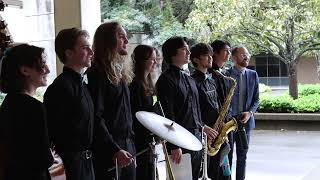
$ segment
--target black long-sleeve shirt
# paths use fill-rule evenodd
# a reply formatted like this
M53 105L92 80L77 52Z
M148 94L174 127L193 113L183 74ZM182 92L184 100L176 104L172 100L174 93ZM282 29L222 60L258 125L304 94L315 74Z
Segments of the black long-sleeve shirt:
M218 93L219 107L222 107L226 99L228 91L228 88L227 88L225 79L222 77L213 72L213 70L220 71L220 69L217 65L213 63L213 67L209 69L209 72L212 73L212 76L216 83L217 93Z
M225 71L221 71L219 67L214 63L213 62L212 66L213 67L207 70L212 74L212 77L216 83L216 88L218 96L218 99L219 109L221 109L225 102L230 90L228 86L228 84L229 82L223 78L223 77L219 75L214 72L213 71L213 70L220 71L221 74L226 75L226 73ZM226 116L225 117L225 122L227 122L231 117L231 107L230 109L231 104L230 104L228 112Z
M193 129L197 129L201 128L202 124L200 108L199 100L199 96L195 81L190 76L185 73L179 68L175 66L170 65L169 69L164 72L159 78L156 85L158 95L158 99L162 106L165 114L167 118L174 121L182 126L188 130L192 132Z
M132 127L132 118L130 100L130 94L129 89L126 83L122 81L118 84L114 84L104 75L94 68L91 68L88 73L89 85L89 89L91 93L94 103L95 109L95 116L96 120L105 126L107 131L102 134L98 135L107 141L109 141L110 146L106 147L105 144L101 144L102 142L98 140L96 142L96 147L102 147L99 149L104 149L111 152L110 156L113 156L117 151L121 149L117 143L117 139L122 139L133 138L134 134Z
M1 150L0 159L0 165L3 160L7 159L4 166L7 166L6 173L7 179L18 179L12 177L19 177L27 179L30 178L40 176L41 173L47 172L53 161L53 159L49 147L49 142L45 109L42 103L29 95L16 93L8 93L0 108L0 143Z
M59 154L59 151L73 152L86 150L92 148L94 121L94 106L86 84L83 80L81 75L68 67L63 67L63 73L58 76L48 88L44 96L44 101L48 114L48 119L49 135L54 144L57 151Z
M137 151L140 151L147 147L148 147L148 143L150 143L150 139L148 139L148 138L151 133L151 132L144 127L137 119L134 114L138 111L149 111L149 112L153 111L153 97L151 96L146 96L145 91L141 80L134 78L132 82L129 87L130 91L131 99L131 103L133 122L133 128L135 135L135 143Z
M198 70L195 70L193 75L192 76L195 80L197 84L199 95L200 106L202 118L203 122L210 127L214 127L213 126L217 119L219 114L219 106L218 97L215 80L212 78L212 74L210 73L204 73Z

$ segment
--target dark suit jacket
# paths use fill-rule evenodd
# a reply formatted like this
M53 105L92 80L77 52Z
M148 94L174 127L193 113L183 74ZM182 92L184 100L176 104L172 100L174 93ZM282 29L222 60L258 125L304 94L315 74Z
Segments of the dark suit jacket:
M245 72L246 78L246 87L247 87L246 91L245 108L243 111L251 111L254 113L256 112L259 106L259 80L258 75L256 71L250 69L246 69L246 74ZM255 128L255 119L252 115L246 124L246 130L250 130ZM231 74L231 70L235 67L233 67L227 71L227 75L230 76ZM231 113L232 111L232 106L231 108Z

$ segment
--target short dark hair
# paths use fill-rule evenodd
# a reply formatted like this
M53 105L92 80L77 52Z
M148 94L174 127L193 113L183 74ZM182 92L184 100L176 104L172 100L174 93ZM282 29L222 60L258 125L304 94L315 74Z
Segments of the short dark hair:
M212 48L213 52L215 52L219 53L226 45L230 47L230 43L226 41L220 40L216 40L214 41L210 44Z
M177 53L177 49L182 48L184 45L184 43L187 43L187 38L178 36L174 36L166 40L162 46L162 50L163 58L166 63L171 64L172 62L171 57L176 55Z
M26 44L21 44L8 49L4 54L2 61L1 71L0 78L0 89L3 93L20 92L25 88L26 78L21 72L20 69L23 65L31 68L35 68L40 71L42 70L44 62L43 58L44 48Z
M191 52L190 57L192 63L194 67L197 67L197 65L195 61L194 62L194 58L200 58L201 54L202 55L213 53L211 46L205 43L198 43L191 47L190 52Z
M76 43L78 38L81 36L89 37L89 35L87 31L86 30L82 30L74 27L75 28L65 29L61 30L57 35L55 39L55 51L61 62L64 64L66 63L65 51L69 49L70 50L72 50L74 47Z

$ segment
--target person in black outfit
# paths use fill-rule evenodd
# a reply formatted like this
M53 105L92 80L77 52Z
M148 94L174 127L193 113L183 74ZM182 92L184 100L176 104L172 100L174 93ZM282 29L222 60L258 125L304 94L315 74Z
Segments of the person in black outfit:
M225 71L223 68L225 64L228 60L231 54L230 51L230 46L228 42L220 40L216 40L210 44L212 48L213 54L213 59L212 68L208 69L209 73L210 71L215 82L216 86L218 105L219 112L220 111L225 102L227 96L229 92L228 85L227 87L228 82L222 77L216 74L213 70L219 71L221 73L225 75ZM230 152L230 145L226 142L224 142L221 147L217 155L210 157L209 169L208 173L209 177L216 179L228 180L231 179L230 168L230 162L228 162L227 153ZM228 122L231 117L230 114L230 109L226 116L224 122ZM232 132L231 131L228 135L229 138ZM220 168L222 167L228 167L226 168Z
M62 159L64 166L67 180L94 180L95 178L92 162L92 149L94 122L94 108L92 100L87 87L87 81L86 76L84 73L86 68L90 67L93 54L88 41L88 34L86 31L75 28L64 29L59 32L55 40L55 49L60 61L64 64L63 71L46 90L44 97L44 101L48 114L48 123L50 140L51 140L57 153Z
M0 179L9 180L19 180L23 179L42 180L47 180L51 179L49 174L48 169L53 163L53 158L49 146L49 142L45 109L42 103L38 100L32 97L38 87L47 86L47 76L50 71L47 66L44 57L44 49L42 48L25 44L22 44L8 49L1 61L0 87L0 91L7 94L0 108L0 152Z
M119 171L119 180L135 180L135 166L134 159L132 155L135 154L134 135L132 128L133 119L132 118L130 100L130 94L128 84L133 80L132 62L126 58L128 41L126 33L123 27L118 22L108 22L100 25L95 32L93 45L95 54L93 66L88 73L90 91L94 101L96 114L96 118L100 119L105 125L109 131L112 137L112 142L108 145L103 144L99 141L94 142L94 167L97 180L111 179L115 177L115 170L111 171L109 169L114 166L116 161L121 168Z
M194 74L192 76L197 83L199 94L199 98L203 122L210 127L213 127L219 115L220 110L221 106L219 106L218 98L217 87L216 81L212 78L212 74L208 72L208 69L212 67L212 61L213 52L211 46L204 43L200 43L195 45L191 48L191 61L195 68ZM208 175L210 179L219 180L226 179L222 172L222 168L220 167L221 151L213 157L208 156ZM220 129L214 129L219 133ZM224 146L228 144L224 144Z
M200 140L201 140L202 127L210 140L214 139L218 133L207 126L203 126L200 109L199 96L195 81L182 69L183 65L188 63L190 54L189 47L184 37L171 37L162 45L162 49L164 61L169 64L169 68L160 76L156 84L158 99L161 102L166 118L174 121L182 126L192 133ZM202 156L202 152L200 151L196 152L182 149L172 144L168 144L168 150L171 150L172 158L175 163L180 164L182 153L191 153L192 170L193 180L198 180Z
M138 111L153 111L153 95L155 95L155 88L151 78L151 72L155 71L156 61L156 53L155 48L147 45L138 45L134 50L132 56L134 63L134 70L135 76L132 82L129 87L130 88L131 100L132 115L134 119L133 124L133 128L135 135L135 141L136 151L139 152L149 147L149 145L152 141L152 136L150 136L151 132L146 129L137 119L134 114ZM137 158L136 179L143 180L151 180L153 176L153 163L151 158L150 160L150 151L141 155Z

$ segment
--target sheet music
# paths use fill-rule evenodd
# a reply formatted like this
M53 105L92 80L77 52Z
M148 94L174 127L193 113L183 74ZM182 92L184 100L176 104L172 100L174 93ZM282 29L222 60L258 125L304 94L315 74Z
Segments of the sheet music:
M184 154L182 154L182 156L180 164L176 164L172 162L172 159L170 154L169 157L171 164L174 176L175 176L175 180L192 180L192 174L191 159L191 155L188 153ZM157 155L157 166L158 180L166 180L167 178L167 171L165 159L163 151L162 144L159 144L155 145L155 151Z
M170 160L174 175L176 180L192 180L192 174L191 159L191 155L188 153L184 154L182 154L182 156L180 164L176 164L173 162L172 161L171 154L170 156Z

